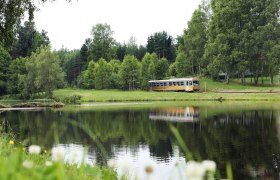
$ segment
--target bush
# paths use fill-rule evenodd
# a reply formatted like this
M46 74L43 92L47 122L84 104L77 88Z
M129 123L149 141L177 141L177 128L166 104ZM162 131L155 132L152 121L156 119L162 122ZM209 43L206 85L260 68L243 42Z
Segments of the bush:
M64 98L62 101L65 103L70 104L79 104L82 97L81 95L77 94L73 94L69 96Z

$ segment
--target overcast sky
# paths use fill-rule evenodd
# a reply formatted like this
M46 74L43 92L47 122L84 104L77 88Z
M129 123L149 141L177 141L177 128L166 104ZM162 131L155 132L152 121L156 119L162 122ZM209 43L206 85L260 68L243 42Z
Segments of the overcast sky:
M109 24L114 32L114 37L117 41L122 43L127 41L133 35L136 39L138 44L146 45L148 36L155 32L166 31L175 38L183 33L183 29L187 28L187 23L190 19L193 12L198 6L200 4L200 0L77 0L72 0L72 3L68 3L64 0L57 0L54 2L46 2L35 15L35 20L36 26L39 31L43 29L47 31L52 44L52 48L59 49L64 46L69 49L79 49L87 38L91 37L90 33L93 25L100 23L105 23Z

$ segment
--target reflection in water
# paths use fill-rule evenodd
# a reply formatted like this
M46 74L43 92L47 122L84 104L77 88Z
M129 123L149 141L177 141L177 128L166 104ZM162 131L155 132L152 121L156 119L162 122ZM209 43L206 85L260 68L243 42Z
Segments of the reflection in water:
M188 107L176 107L166 108L156 109L150 112L149 118L152 120L160 120L178 122L195 122L199 120L199 108L197 107L192 107L186 106Z
M58 110L45 109L38 111L16 111L4 112L0 114L1 127L1 131L8 131L12 130L20 141L28 140L29 144L38 144L50 149L54 144L59 144L67 149L78 149L81 153L86 146L89 150L88 161L92 163L96 162L102 164L106 163L106 154L111 158L118 160L128 158L131 168L138 171L141 163L148 162L156 165L158 172L167 177L171 171L170 167L178 160L184 160L184 153L180 150L176 140L170 130L169 125L172 123L178 130L195 160L209 159L213 160L217 163L221 176L225 179L225 166L227 162L231 162L235 179L270 178L279 179L280 149L278 136L279 132L279 112L274 110L264 109L257 109L243 110L231 108L232 109L223 109L223 105L212 107L183 107L157 108L130 109L126 108L115 110L91 110L75 107L75 110L64 109ZM104 150L101 150L97 145L99 141L102 145ZM85 130L89 130L94 134L91 137ZM200 123L189 123L187 122L199 122Z

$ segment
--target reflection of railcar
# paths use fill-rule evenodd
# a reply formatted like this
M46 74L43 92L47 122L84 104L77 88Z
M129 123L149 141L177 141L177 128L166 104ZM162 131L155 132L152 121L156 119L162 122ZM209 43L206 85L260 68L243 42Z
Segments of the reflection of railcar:
M184 91L188 92L199 91L199 83L198 79L192 78L176 78L178 79L160 80L153 80L149 81L149 86L151 91Z
M149 117L152 120L162 120L166 121L183 122L195 122L199 120L199 108L197 107L188 107L182 108L184 107L177 107L179 108L173 107L175 108L165 108L154 110L150 112Z

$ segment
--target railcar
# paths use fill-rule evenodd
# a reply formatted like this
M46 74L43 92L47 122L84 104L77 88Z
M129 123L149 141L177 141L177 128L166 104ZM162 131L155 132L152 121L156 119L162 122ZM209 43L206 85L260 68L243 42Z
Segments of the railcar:
M199 80L196 78L175 78L177 79L159 80L152 80L148 82L150 91L183 91L188 92L199 91L200 87L199 86Z

